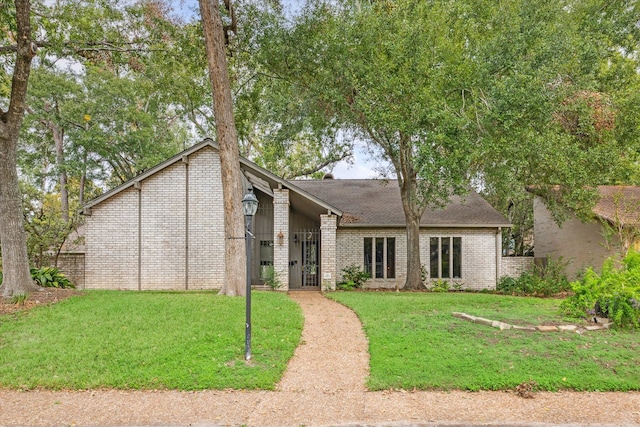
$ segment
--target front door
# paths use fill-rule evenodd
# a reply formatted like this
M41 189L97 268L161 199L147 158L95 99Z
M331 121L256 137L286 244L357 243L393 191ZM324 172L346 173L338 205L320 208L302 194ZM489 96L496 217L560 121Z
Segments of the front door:
M316 238L312 240L304 240L302 243L302 256L303 260L302 269L302 287L305 288L319 286L319 269L318 242Z

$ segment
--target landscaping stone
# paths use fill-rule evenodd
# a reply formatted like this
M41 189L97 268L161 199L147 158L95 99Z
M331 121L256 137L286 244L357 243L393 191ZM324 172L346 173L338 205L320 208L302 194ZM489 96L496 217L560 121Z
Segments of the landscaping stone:
M550 325L538 325L537 327L536 325L536 330L540 332L553 332L558 331L558 327Z
M512 329L521 330L532 331L536 331L536 328L534 327L528 326L512 325Z
M512 325L503 322L497 321L493 321L492 324L493 327L498 328L501 330L507 330L512 328Z
M570 331L580 334L586 331L595 331L607 329L613 325L608 319L598 318L599 323L595 323L589 326L582 327L575 325L562 325L556 326L552 325L524 326L514 325L502 322L474 316L461 312L452 312L452 316L468 321L505 330L511 329L531 331L544 332Z
M492 326L492 320L480 317L475 317L474 322L476 323L483 324L488 326Z

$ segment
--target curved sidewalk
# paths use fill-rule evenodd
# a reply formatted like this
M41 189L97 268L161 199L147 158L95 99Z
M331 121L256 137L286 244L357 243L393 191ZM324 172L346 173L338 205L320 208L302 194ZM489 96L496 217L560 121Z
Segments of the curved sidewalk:
M356 314L316 292L290 294L302 307L305 319L302 341L275 391L204 391L200 392L96 390L84 391L38 391L24 392L0 390L0 426L152 426L217 426L221 425L274 426L361 426L366 425L389 426L451 426L474 425L494 426L595 425L640 425L640 393L536 393L534 399L524 399L508 392L366 392L365 385L368 369L367 343Z

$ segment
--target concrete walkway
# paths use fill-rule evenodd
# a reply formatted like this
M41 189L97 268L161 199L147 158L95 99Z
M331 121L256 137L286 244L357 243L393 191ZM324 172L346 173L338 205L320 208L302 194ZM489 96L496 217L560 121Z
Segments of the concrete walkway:
M437 426L504 426L593 425L640 426L640 393L537 393L533 399L524 399L510 392L367 392L364 386L368 370L367 344L356 315L341 305L324 298L320 293L296 293L291 295L302 307L305 317L302 341L276 391L213 391L191 392L165 391L119 391L109 390L71 391L0 391L0 426L217 426L221 425L276 426Z

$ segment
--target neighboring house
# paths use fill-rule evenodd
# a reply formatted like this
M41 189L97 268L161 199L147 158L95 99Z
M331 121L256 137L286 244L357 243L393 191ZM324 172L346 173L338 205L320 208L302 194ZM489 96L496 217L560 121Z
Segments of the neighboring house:
M218 289L224 281L224 239L244 236L225 236L223 225L223 209L218 146L209 138L86 204L85 209L86 250L85 287L119 289ZM304 180L286 181L245 159L240 160L245 188L252 185L260 204L254 220L253 265L252 281L255 286L263 284L261 277L267 267L272 265L286 289L334 289L344 267L354 263L372 274L367 287L402 288L406 277L406 229L398 185L394 181L372 180ZM478 289L493 288L504 272L502 266L501 229L510 225L506 219L472 190L465 198L454 197L444 209L426 211L421 222L421 258L429 280L443 279L461 283L466 288Z
M561 257L569 263L566 270L567 276L572 279L589 266L593 267L598 271L606 258L620 252L622 246L636 245L637 230L640 223L640 187L632 186L598 186L600 196L593 209L593 217L591 222L583 222L574 215L558 227L540 196L534 196L534 226L535 258L537 263L542 263L549 257L556 259ZM612 228L619 230L608 238L604 238Z

